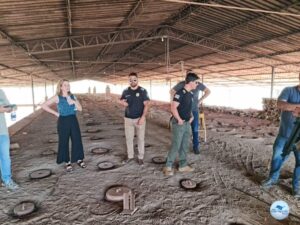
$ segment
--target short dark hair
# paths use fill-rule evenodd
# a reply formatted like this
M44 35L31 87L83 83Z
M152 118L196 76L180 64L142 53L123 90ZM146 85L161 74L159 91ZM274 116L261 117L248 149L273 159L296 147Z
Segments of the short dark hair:
M186 75L185 82L187 84L190 82L195 81L199 79L198 75L192 72L190 72Z
M136 72L132 72L128 75L130 76L134 76L138 77L138 76Z
M187 69L186 72L186 74L190 73L194 70L190 69Z

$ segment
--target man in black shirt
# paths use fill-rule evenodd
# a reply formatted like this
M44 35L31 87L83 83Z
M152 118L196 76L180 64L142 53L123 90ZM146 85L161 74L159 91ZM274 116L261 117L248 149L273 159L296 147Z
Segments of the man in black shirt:
M190 125L193 120L192 110L193 98L193 94L191 91L197 87L197 82L199 78L196 74L192 73L188 73L185 79L185 83L184 87L176 92L173 98L171 105L171 111L173 116L172 123L172 145L167 157L166 165L163 170L164 174L168 176L174 174L173 168L173 164L176 158L177 153L179 153L179 172L191 172L195 169L189 166L188 166L186 157L189 146L189 141L191 134L191 129Z
M138 79L137 74L133 72L129 74L129 80L130 86L124 90L120 99L121 104L126 107L125 112L125 119L124 117L125 125L125 132L127 149L128 157L123 163L127 163L133 160L134 156L134 150L133 141L136 128L138 143L138 151L139 153L138 158L138 162L141 166L143 164L144 152L144 141L146 121L146 115L148 111L150 99L149 99L147 91L143 88L138 85Z
M204 99L210 95L210 91L203 83L199 82L196 88L196 89L192 91L193 93L193 100L192 111L194 119L192 123L191 124L193 140L193 150L195 154L200 154L199 132L199 125L200 127L199 120L199 109ZM183 88L185 84L185 81L182 81L178 83L170 90L171 97L171 101L172 100L176 92L177 91ZM200 91L204 93L204 94L199 100L199 95ZM189 70L187 74L193 71Z

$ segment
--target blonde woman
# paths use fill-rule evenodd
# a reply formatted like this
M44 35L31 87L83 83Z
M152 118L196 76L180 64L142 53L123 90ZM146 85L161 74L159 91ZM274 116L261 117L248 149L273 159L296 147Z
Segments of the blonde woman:
M76 115L76 111L82 111L82 107L80 103L70 91L70 85L68 80L63 79L58 82L57 88L56 95L52 97L42 104L42 108L46 111L52 114L58 118L57 129L59 138L58 145L57 164L66 163L66 169L69 173L73 170L72 163L76 162L82 168L86 167L85 163L83 162L84 154L79 124ZM70 137L72 142L71 157L71 161L69 154L69 141ZM49 106L55 103L57 106L57 111L54 110Z

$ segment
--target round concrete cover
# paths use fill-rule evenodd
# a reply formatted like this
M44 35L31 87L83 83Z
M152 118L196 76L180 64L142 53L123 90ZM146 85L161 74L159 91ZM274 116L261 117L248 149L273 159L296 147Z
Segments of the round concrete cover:
M92 153L97 154L104 154L109 152L109 149L100 147L94 147L96 148L92 148L91 151Z
M112 169L116 166L111 162L107 161L103 161L103 162L98 163L98 168L101 170L107 170Z
M48 177L52 174L52 171L49 169L39 169L41 170L37 170L30 173L29 176L32 179L40 179Z
M87 133L96 133L102 131L99 129L95 128L93 129L89 129L88 128Z
M106 199L109 201L117 202L119 201L123 201L123 195L124 193L128 193L130 192L130 188L129 188L125 186L116 186L111 188L106 191Z
M196 188L197 184L195 181L189 179L185 179L185 180L180 181L181 186L186 189L192 189Z
M85 124L87 125L85 126L96 126L102 124L98 122L90 122Z
M97 136L93 136L89 139L92 140L100 140L105 138Z
M34 202L28 201L23 201L25 202L21 202L16 205L13 210L13 214L16 216L20 217L28 215L35 211L36 207Z
M56 153L54 150L50 149L46 150L41 153L41 155L46 156L51 155L55 155Z
M166 163L166 158L165 157L157 156L158 157L153 157L152 160L153 163L158 164L162 164Z

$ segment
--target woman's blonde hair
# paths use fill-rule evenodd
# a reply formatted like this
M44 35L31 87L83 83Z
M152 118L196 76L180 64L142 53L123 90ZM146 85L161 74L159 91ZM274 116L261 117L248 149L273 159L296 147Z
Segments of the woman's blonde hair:
M63 79L59 80L57 85L56 94L61 96L62 94L61 88L63 83L64 82L68 82L70 81L66 79ZM68 93L71 94L71 93L72 92Z

